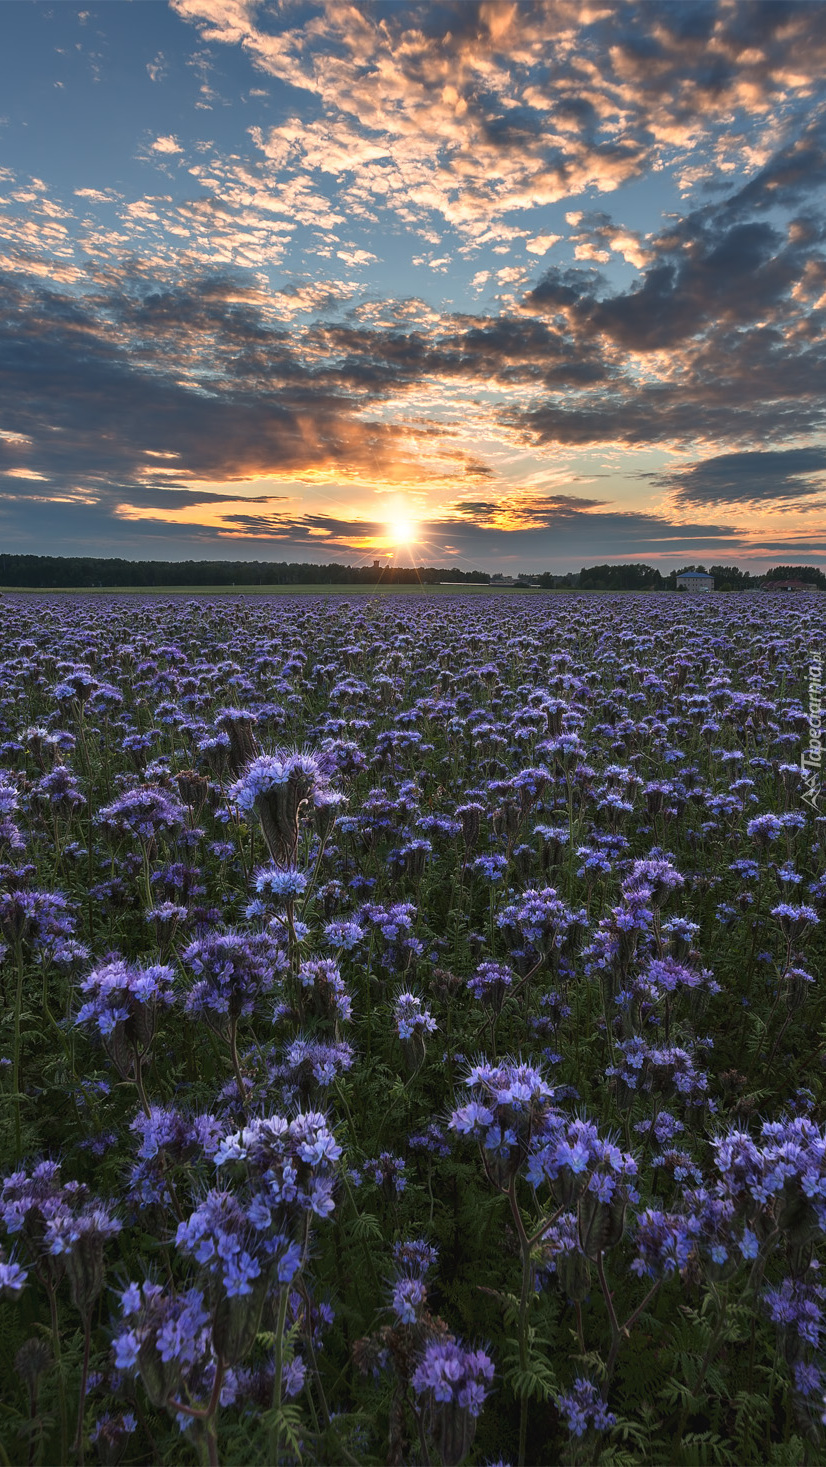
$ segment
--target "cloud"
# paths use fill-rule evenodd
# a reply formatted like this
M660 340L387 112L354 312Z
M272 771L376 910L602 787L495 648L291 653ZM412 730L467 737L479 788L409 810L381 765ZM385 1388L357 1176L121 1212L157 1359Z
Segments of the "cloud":
M146 63L146 70L152 82L158 82L165 79L167 71L167 62L163 52L159 50L152 62Z
M539 234L526 240L525 247L528 252L540 256L545 254L561 239L561 235L557 234Z
M822 8L792 0L780 6L744 3L675 5L666 0L586 7L573 0L540 0L514 5L464 0L373 8L319 3L297 16L292 7L266 8L249 0L173 0L173 8L209 42L242 48L256 68L314 100L322 116L296 118L257 134L262 149L282 169L333 175L348 213L369 215L377 200L411 224L436 216L472 239L508 211L537 208L593 190L607 192L669 162L679 148L682 166L702 182L709 155L727 168L759 158L776 138L778 117L815 94L826 68L826 17ZM802 161L790 159L785 187L790 190ZM625 247L641 260L641 246L630 237Z
M694 464L678 466L666 473L654 476L657 486L673 492L675 503L690 505L724 504L733 506L780 503L826 493L826 448L815 446L774 450L760 450L719 455Z
M193 135L177 112L145 132L140 164L164 175L153 187L75 188L69 206L41 180L2 176L4 294L0 308L0 478L4 530L50 503L106 541L166 532L174 538L368 547L378 534L377 497L405 490L420 519L469 556L555 555L660 554L664 546L754 552L742 507L817 512L823 468L815 442L826 426L826 227L816 211L826 174L826 141L819 110L826 70L826 13L821 6L732 3L583 5L572 0L277 6L246 0L174 0L174 9L205 45L193 58L204 108L221 102L209 82L218 45L242 49L223 75L239 76L250 140L212 117L219 143ZM572 465L581 450L630 485L641 448L678 457L677 466L642 481L636 510L576 495ZM427 302L408 295L410 260L420 264ZM638 509L654 493L672 496L656 514ZM679 174L691 194L679 213L673 181ZM270 112L247 104L256 91L275 104ZM485 287L485 310L467 305ZM645 177L646 190L615 191Z
M184 151L174 135L158 136L150 145L150 150L158 154L169 155L179 154Z

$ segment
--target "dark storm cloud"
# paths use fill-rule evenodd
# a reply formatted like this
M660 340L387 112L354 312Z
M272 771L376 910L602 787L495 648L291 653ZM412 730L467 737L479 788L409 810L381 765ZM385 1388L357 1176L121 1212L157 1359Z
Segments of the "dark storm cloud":
M571 334L554 328L542 320L503 314L497 317L453 317L427 332L371 330L340 325L316 328L307 339L336 359L339 380L350 388L367 387L374 391L397 390L427 378L557 386L577 386L603 380L609 373L597 343L578 342Z
M140 480L148 465L162 465L173 480L179 474L225 481L339 461L347 455L384 457L394 433L390 427L347 422L355 401L343 394L324 364L313 373L294 351L285 355L280 331L267 332L251 308L220 310L214 297L209 307L190 290L149 297L139 305L125 297L86 302L0 277L0 395L3 430L31 442L0 439L6 467L32 470L58 485L82 482L112 494ZM272 373L279 360L279 390L262 389L253 370L244 377L236 359L239 346L249 349L252 341L267 343L262 352ZM228 339L234 343L236 358L229 383L220 363ZM149 345L142 343L139 322L155 323L163 317L164 333L147 330ZM169 463L146 455L170 456Z
M826 187L826 123L817 119L778 149L768 163L727 201L724 209L731 214L745 211L772 208L791 208L817 199L819 191Z
M657 486L674 491L676 501L688 505L763 503L800 499L826 493L826 449L818 446L724 454L653 477Z
M555 314L567 308L571 319L586 339L607 338L625 349L640 352L672 349L688 338L700 335L708 325L748 324L773 311L782 303L802 274L807 251L798 243L786 244L780 231L765 221L744 221L722 226L717 219L707 221L690 216L666 236L650 245L656 259L642 274L639 286L598 300L593 292L597 280L593 272L551 270L529 294L526 304L529 308Z

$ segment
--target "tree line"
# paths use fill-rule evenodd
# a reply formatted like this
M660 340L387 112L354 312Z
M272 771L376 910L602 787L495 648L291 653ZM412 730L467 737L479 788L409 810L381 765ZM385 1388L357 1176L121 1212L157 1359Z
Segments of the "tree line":
M492 574L481 570L462 571L454 567L397 567L374 560L371 565L289 563L262 561L139 561L116 558L29 555L0 553L0 586L8 588L79 589L112 588L221 587L225 588L282 585L432 585L443 583L491 584ZM732 565L690 565L663 575L658 568L641 563L595 565L559 575L549 571L520 574L516 579L517 585L537 585L543 589L634 590L675 590L677 576L692 569L713 575L717 591L753 589L776 580L798 579L826 589L826 574L814 566L776 566L760 576Z

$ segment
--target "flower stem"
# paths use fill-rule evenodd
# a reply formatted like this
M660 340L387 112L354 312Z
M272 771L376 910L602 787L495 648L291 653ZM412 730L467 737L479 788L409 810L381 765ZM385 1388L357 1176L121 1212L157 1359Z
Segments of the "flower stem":
M284 1332L289 1296L289 1286L285 1284L282 1288L279 1301L276 1331L274 1361L273 1406L274 1423L271 1438L271 1460L273 1467L277 1467L281 1446L281 1416L283 1385L283 1350Z
M52 1347L57 1377L60 1423L61 1463L66 1462L68 1453L68 1430L66 1394L61 1355L60 1338L56 1293L52 1281L43 1279L49 1303L52 1341Z
M20 1104L20 1060L21 1038L21 1016L23 1000L24 976L24 967L22 941L18 940L15 944L16 972L17 976L16 988L14 1022L12 1089L15 1113L15 1151L16 1161L19 1165L22 1152L22 1142Z
M87 1391L91 1340L91 1310L87 1313L84 1323L84 1346L81 1381L79 1397L76 1433L74 1446L78 1461L78 1467L83 1467L84 1459L84 1426L85 1404Z

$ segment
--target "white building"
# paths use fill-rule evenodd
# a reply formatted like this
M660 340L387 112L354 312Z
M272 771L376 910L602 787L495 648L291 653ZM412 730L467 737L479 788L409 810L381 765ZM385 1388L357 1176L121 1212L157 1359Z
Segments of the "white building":
M676 585L678 590L682 589L689 592L700 592L713 591L715 586L714 577L706 573L693 571L687 571L677 576Z

